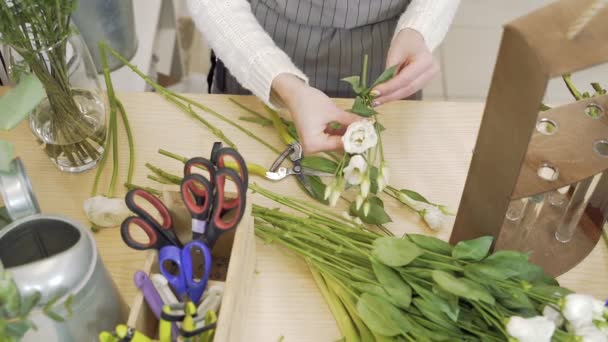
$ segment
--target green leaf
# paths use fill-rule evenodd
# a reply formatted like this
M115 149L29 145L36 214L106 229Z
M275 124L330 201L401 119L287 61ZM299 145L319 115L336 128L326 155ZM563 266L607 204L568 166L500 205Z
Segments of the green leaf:
M244 117L239 117L239 120L249 122L258 124L264 127L268 126L272 126L272 120L264 118L258 117L248 117L242 116Z
M355 202L352 203L349 209L350 215L358 217L365 223L370 224L384 224L393 221L384 209L384 205L381 199L375 196L373 197L369 197L367 201L370 201L370 210L368 216L365 216L363 210L363 206L358 210L355 209Z
M63 317L54 311L52 310L47 310L43 312L45 313L45 315L51 319L57 322L61 322L65 321L64 317Z
M364 292L360 297L357 303L357 311L360 317L372 332L385 336L394 336L407 333L408 329L409 323L399 309L398 309L389 302L383 299Z
M19 321L7 324L6 329L8 336L15 337L16 337L16 341L20 341L21 339L25 334L32 326L31 322L27 320L21 320Z
M325 185L318 176L306 176L312 188L313 192L312 196L319 202L324 204L328 204L328 201L324 199ZM303 189L304 189L303 185L299 182L297 182L299 186Z
M451 256L452 251L453 247L447 242L437 238L430 236L419 234L407 234L406 237L415 244L425 250L444 255Z
M552 298L561 298L573 292L568 289L559 286L545 285L537 285L529 289L528 292L539 295Z
M413 304L420 310L423 315L436 324L437 324L446 330L446 332L453 333L460 333L458 326L451 320L432 303L426 301L420 297L418 297L413 299Z
M25 317L27 317L30 312L39 302L41 298L41 293L37 291L31 295L23 299L20 310L20 316Z
M368 293L373 295L377 297L380 297L390 302L391 300L390 296L383 287L374 284L362 282L352 282L351 285L354 288L358 291L362 293Z
M361 97L356 97L352 107L349 111L353 113L363 117L369 117L376 114L378 113L373 109L368 106Z
M501 304L507 308L517 310L522 309L535 311L535 307L527 295L522 289L514 288L508 288L506 289L502 289L501 297L497 299Z
M378 261L374 257L370 258L373 270L376 277L384 289L389 295L392 303L397 306L405 309L409 307L412 299L412 290L399 275L396 271Z
M327 158L322 157L318 156L306 156L301 159L301 164L303 167L319 171L331 173L335 173L338 166L336 162Z
M386 130L385 126L384 126L378 121L377 120L374 124L375 128L378 134L379 133L380 133Z
M416 201L423 202L429 204L433 204L430 202L423 196L419 193L415 191L406 189L401 189L400 192L412 199Z
M383 71L383 72L374 82L370 88L371 89L372 89L376 86L389 80L394 77L395 73L397 69L398 65L394 65Z
M68 314L68 316L72 316L73 312L72 313L73 296L71 295L70 294L64 303L64 307L66 310Z
M378 175L378 168L374 166L373 165L370 169L370 192L373 194L377 194L378 192L378 185L377 181Z
M474 301L481 301L493 305L495 301L491 294L484 288L465 278L457 278L446 272L438 270L433 270L433 279L438 286L443 290L454 295Z
M454 248L452 252L452 256L457 259L462 260L469 260L478 261L483 259L488 253L490 249L493 239L493 237L489 236L485 236L476 239L464 241L459 242Z
M28 73L20 78L17 86L6 93L0 98L0 123L0 130L10 130L16 126L31 113L36 106L45 98L45 92L42 84L34 74Z
M357 95L364 91L366 89L361 85L361 81L360 76L352 76L341 79L341 80L350 84L353 90Z
M417 246L408 240L395 237L379 237L373 243L373 248L371 252L371 255L384 264L393 267L398 267L407 265L423 253L423 251Z
M443 290L437 286L433 286L432 292L437 296L434 300L430 301L436 306L443 312L451 319L455 322L457 321L460 313L459 298L456 296Z

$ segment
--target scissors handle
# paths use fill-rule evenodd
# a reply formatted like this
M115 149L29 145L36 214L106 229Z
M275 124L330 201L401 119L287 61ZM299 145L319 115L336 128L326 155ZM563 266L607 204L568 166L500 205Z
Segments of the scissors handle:
M160 235L156 229L152 227L148 221L140 217L131 216L125 219L121 225L121 236L124 242L130 247L137 250L158 249L168 245L172 245L173 243L165 239L164 236ZM142 242L132 236L131 232L132 226L135 226L144 232L147 237L147 242Z
M195 157L190 159L185 163L184 168L184 175L187 176L194 174L193 169L198 168L208 172L210 179L214 179L216 167L212 161L202 157Z
M182 254L181 258L182 262L182 269L185 279L189 296L192 301L196 304L198 304L203 294L208 282L211 271L212 259L211 252L207 245L197 240L193 240L186 245L182 250ZM202 254L203 261L202 265L195 264L194 261L198 259L192 255L198 251ZM197 266L203 266L204 268L201 273L200 279L197 274L198 268Z
M166 246L159 250L159 267L161 272L165 277L178 296L180 301L187 293L187 287L183 271L184 267L182 264L181 253L182 249L175 246ZM174 270L167 269L168 264L172 263L178 267Z
M216 182L217 188L210 220L207 226L207 231L205 237L205 241L210 248L212 248L220 235L237 227L244 214L246 202L246 193L247 189L242 182L238 174L233 169L219 169L216 175ZM226 198L225 189L226 178L230 180L236 185L236 197L232 198Z
M231 148L225 147L225 148L218 149L213 157L216 166L219 169L221 169L229 167L235 170L239 176L246 190L248 187L248 171L247 166L245 161L238 151Z
M167 241L181 248L183 246L173 231L173 220L169 209L157 197L145 190L140 188L129 191L125 197L125 201L128 208L151 226L159 234ZM136 199L140 198L152 206L156 210L160 217L161 221L159 222L149 211L138 204ZM148 230L140 224L136 224L145 231L149 238L152 237L148 234ZM129 225L125 226L123 221L122 230L129 229Z
M209 212L211 207L214 190L213 184L203 176L198 174L191 174L183 178L180 186L182 199L186 207L194 219L203 220L207 220L209 216Z

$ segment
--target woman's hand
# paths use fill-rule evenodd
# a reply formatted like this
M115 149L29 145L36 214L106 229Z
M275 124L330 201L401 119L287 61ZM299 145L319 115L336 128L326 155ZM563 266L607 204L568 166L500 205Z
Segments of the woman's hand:
M342 150L343 146L341 136L350 123L359 120L358 116L347 112L337 107L329 97L317 89L309 86L292 74L281 74L273 80L272 88L285 104L289 110L296 127L302 148L304 153L314 153L323 151ZM327 126L334 121L343 125L343 129L333 130Z
M392 43L388 52L386 64L387 67L398 65L397 74L390 80L377 86L372 90L372 94L376 96L372 104L374 107L392 101L409 97L424 87L439 71L439 66L420 33L412 29L404 29L397 34Z

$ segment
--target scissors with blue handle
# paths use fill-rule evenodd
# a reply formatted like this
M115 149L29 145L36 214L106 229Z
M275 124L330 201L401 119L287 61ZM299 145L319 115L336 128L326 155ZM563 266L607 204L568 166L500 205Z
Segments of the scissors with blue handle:
M127 206L135 215L124 220L121 226L121 235L125 243L130 247L137 250L155 249L159 250L166 246L175 246L179 248L183 246L173 229L173 220L169 210L157 197L145 190L141 189L133 189L126 194L125 201ZM147 237L147 242L134 237L131 230L133 226L137 227L144 232ZM160 220L156 219L152 212L138 204L137 199L141 199L148 206L155 209Z
M199 302L206 287L211 270L211 252L207 245L201 241L193 240L181 248L174 246L167 246L162 248L159 252L159 264L160 270L177 294L181 300L186 296L195 303ZM199 270L199 264L195 253L199 253L202 257L202 264L203 270ZM166 268L171 264L177 267L175 269L170 269Z
M205 242L209 248L213 248L214 244L221 234L236 228L245 212L246 188L243 184L240 175L232 169L222 168L215 171L215 179L211 181L200 175L194 174L184 177L181 186L182 198L186 207L191 213L193 220L193 239ZM234 184L235 197L227 198L225 189L227 183Z

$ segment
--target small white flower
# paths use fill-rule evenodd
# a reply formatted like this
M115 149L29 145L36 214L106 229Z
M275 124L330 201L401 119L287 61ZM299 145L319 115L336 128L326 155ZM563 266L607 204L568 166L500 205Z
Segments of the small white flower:
M363 205L363 211L364 217L367 217L369 215L371 207L371 203L369 201L365 201L365 203Z
M85 214L90 221L96 226L105 228L110 227L117 227L131 214L130 210L127 208L123 198L110 198L103 196L94 196L96 197L89 198L85 200L83 206Z
M560 312L556 309L550 305L546 305L543 309L543 313L542 311L543 316L552 321L557 327L561 327L562 326L564 322L564 318Z
M373 122L369 120L362 120L350 124L342 138L345 151L352 154L359 154L364 152L377 144L378 138Z
M363 180L365 176L367 169L367 163L364 158L360 155L354 155L350 160L348 166L344 168L343 173L346 180L348 184L355 185L359 185Z
M366 174L364 179L363 180L360 185L360 194L363 198L367 198L367 197L369 194L371 186L371 183L369 179L368 174Z
M556 327L552 321L543 316L538 316L530 318L523 318L518 316L514 316L510 318L506 328L509 335L515 338L520 342L550 342Z
M566 296L562 307L562 312L567 321L572 325L575 330L581 327L592 324L593 316L593 304L594 298L587 295L574 293Z
M426 223L431 229L435 230L439 230L443 228L444 215L442 211L436 207L432 206L424 210L423 214L423 218Z
M364 197L359 194L357 194L355 201L355 209L358 210L360 209L363 204L364 200Z
M598 328L594 324L590 324L575 328L575 335L582 338L581 342L608 342L608 337Z

